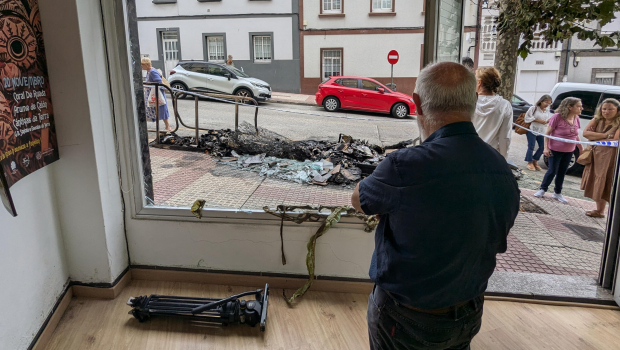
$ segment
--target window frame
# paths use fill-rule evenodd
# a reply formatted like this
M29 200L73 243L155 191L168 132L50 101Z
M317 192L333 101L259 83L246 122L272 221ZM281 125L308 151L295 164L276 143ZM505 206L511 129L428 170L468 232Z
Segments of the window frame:
M321 79L327 78L325 77L324 76L324 52L327 51L340 51L340 75L337 76L344 76L344 52L343 47L338 47L340 48L320 48L320 75Z
M369 14L370 16L383 15L394 15L396 14L395 7L395 0L390 0L391 2L391 8L383 8L375 9L373 5L374 0L370 0L370 9ZM384 0L378 0L382 2Z
M226 34L227 33L224 32L220 33L202 33L203 41L203 51L204 61L208 62L217 63L225 63L228 55L227 48ZM223 51L224 59L221 61L217 60L213 60L213 61L209 59L208 44L208 38L210 37L222 37L223 39Z
M125 6L125 0L102 1L103 30L107 38L105 45L106 53L113 113L117 116L113 122L118 131L115 135L117 145L118 165L120 169L121 190L124 194L127 216L136 221L160 221L187 222L193 224L208 224L212 223L253 225L271 225L278 228L282 220L259 209L232 209L207 207L202 210L202 219L198 219L191 213L189 204L185 207L170 207L149 205L153 195L153 187L144 102L143 85L140 62L140 49L138 45L138 24L135 6ZM353 217L343 217L337 225L344 228L360 228L364 223ZM300 225L307 227L316 227L316 223L307 222ZM131 5L135 5L135 0L126 0ZM326 217L329 213L325 211L319 215Z
M260 64L271 64L275 60L274 55L274 32L250 32L249 34L250 56L253 63ZM266 36L270 37L271 44L270 46L271 54L271 58L268 60L257 60L255 54L255 50L254 37Z
M320 8L319 17L344 17L344 1L346 0L340 0L340 10L325 10L324 7L325 1L331 1L332 3L332 8L333 6L333 1L336 1L334 0L319 0L319 6Z

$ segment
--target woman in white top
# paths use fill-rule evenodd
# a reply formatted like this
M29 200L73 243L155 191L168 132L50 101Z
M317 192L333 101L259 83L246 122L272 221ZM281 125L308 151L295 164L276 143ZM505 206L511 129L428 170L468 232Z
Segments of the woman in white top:
M492 67L486 68L480 68L476 71L478 99L474 116L472 121L479 136L488 144L498 151L506 159L508 155L508 149L510 144L512 119L512 104L497 94L498 89L501 84L501 79L498 70Z
M528 162L527 167L529 170L536 171L542 170L538 163L538 161L543 153L544 149L544 136L550 117L549 107L552 102L552 97L549 95L543 95L534 106L531 107L525 114L524 121L531 124L529 129L539 134L532 133L528 131L526 135L528 143L528 149L525 157L525 161ZM534 154L535 144L538 143L538 148Z

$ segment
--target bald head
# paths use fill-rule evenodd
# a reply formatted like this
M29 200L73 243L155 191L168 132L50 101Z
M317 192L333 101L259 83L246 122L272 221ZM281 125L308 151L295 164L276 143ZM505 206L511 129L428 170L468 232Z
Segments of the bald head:
M477 100L476 89L476 79L473 73L461 64L449 62L443 62L430 65L423 69L420 73L416 82L416 87L414 95L414 99L418 107L418 114L423 116L427 119L431 119L436 123L446 124L453 121L453 119L462 120L470 120L475 110Z

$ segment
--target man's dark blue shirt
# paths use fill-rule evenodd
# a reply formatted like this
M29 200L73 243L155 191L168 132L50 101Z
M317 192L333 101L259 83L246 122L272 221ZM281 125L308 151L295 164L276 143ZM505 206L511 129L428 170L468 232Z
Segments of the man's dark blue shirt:
M375 246L370 269L370 277L378 286L388 291L400 302L420 309L439 309L472 299L484 292L496 264L496 254L507 250L507 236L518 214L520 193L515 179L504 158L478 136L472 122L456 122L438 129L419 146L396 151L388 155L371 175L360 183L359 193L362 209L367 214L378 214L382 216L375 235Z

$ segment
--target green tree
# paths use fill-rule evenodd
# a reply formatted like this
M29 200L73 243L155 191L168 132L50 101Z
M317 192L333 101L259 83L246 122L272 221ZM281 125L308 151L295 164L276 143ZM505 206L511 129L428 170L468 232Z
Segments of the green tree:
M499 93L508 100L512 98L515 80L517 59L519 56L525 59L530 52L534 39L534 35L537 31L549 44L571 38L575 35L582 40L591 40L594 46L599 46L604 49L615 46L620 48L620 32L602 35L599 28L615 19L615 13L620 11L620 0L614 0L498 0L495 6L499 6L498 31L495 66L499 71L502 77L502 85Z

